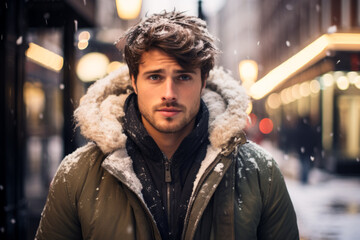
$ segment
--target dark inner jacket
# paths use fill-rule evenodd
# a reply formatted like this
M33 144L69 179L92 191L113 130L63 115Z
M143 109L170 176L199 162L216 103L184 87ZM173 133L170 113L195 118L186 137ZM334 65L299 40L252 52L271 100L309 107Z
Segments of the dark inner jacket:
M133 167L135 172L143 186L142 192L144 199L152 214L159 229L163 239L179 239L181 236L186 212L196 175L206 154L206 148L209 143L208 136L208 126L209 114L205 103L201 100L200 110L196 117L195 127L191 133L183 140L171 159L167 159L150 135L147 132L141 121L141 117L137 105L137 99L135 94L131 94L127 99L125 105L124 129L127 136L126 148L133 161Z

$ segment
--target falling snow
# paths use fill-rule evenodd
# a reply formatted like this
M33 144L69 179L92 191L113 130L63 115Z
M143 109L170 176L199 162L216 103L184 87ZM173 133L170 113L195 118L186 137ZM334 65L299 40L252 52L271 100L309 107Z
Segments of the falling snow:
M214 169L215 172L221 173L223 169L224 165L223 163L218 163Z
M43 16L45 20L46 26L48 24L48 20L50 17L50 13L45 13Z
M76 20L74 20L74 24L75 32L79 31L78 30L78 21Z
M18 39L16 40L16 44L19 45L21 45L23 41L23 36L22 36L18 37Z
M327 31L329 34L337 32L337 26L335 25L331 26L327 29Z

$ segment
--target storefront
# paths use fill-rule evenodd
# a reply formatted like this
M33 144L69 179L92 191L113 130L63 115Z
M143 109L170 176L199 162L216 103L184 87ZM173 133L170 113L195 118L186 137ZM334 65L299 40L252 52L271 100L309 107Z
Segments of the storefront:
M51 179L64 154L68 153L77 147L74 137L74 128L72 114L74 106L73 100L77 91L74 76L75 61L74 34L77 28L95 26L95 0L61 1L17 1L2 1L0 8L0 51L1 96L0 107L1 116L0 125L1 129L0 186L0 239L32 239L34 235L46 197Z
M286 61L271 71L251 87L251 94L254 100L262 104L274 124L274 130L271 137L275 139L279 146L285 151L295 151L302 148L297 131L301 131L299 123L303 121L310 125L312 130L308 141L314 141L314 146L312 160L318 166L334 172L345 173L360 173L360 37L359 33L334 33L323 35Z

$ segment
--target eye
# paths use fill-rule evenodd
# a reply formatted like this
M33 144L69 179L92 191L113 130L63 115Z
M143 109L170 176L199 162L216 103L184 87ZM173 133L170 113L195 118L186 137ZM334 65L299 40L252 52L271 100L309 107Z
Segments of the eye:
M150 75L148 78L151 80L156 81L161 79L160 75L159 75L153 74L155 75Z
M183 74L181 75L177 78L181 81L187 81L192 79L192 77L191 76L186 74Z

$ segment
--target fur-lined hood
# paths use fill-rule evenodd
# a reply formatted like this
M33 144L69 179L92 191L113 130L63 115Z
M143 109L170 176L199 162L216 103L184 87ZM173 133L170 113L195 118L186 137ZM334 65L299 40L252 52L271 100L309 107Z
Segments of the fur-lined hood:
M84 137L95 142L105 154L110 153L120 148L124 148L126 143L126 136L123 131L122 124L122 119L124 116L123 106L128 95L133 91L132 88L127 66L124 66L98 81L91 86L85 96L83 96L78 107L75 112L75 119ZM221 68L216 68L210 72L206 87L202 94L202 98L206 104L209 110L209 137L211 144L214 148L223 148L227 146L231 140L240 136L244 127L246 126L247 118L246 110L249 103L249 98L244 90L237 81Z

